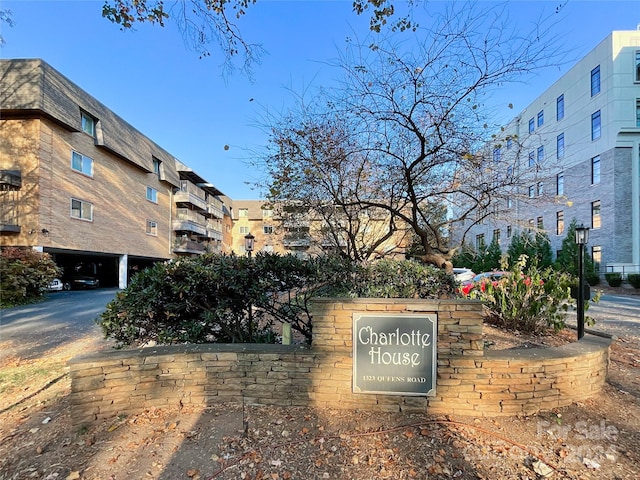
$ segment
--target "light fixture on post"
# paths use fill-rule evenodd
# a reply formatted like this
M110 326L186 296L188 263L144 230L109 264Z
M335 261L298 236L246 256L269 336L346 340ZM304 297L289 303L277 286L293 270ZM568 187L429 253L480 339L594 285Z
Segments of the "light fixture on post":
M251 258L253 250L254 250L254 241L255 237L250 233L249 233L244 237L245 241L245 251L246 251L249 258Z
M589 228L583 225L575 228L575 242L579 247L578 270L579 276L577 298L577 335L579 341L584 335L584 313L585 291L590 292L588 288L585 288L584 279L584 250L589 238Z

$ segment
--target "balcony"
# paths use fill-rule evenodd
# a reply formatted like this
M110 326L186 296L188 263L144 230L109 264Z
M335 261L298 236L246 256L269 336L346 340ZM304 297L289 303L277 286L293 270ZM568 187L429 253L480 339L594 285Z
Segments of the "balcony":
M201 242L200 242L186 238L176 238L174 243L173 252L177 254L203 254L207 252L207 245Z
M199 196L192 192L180 190L174 194L174 199L176 203L183 203L190 204L202 211L207 211L208 207L207 203L201 198Z
M223 218L223 203L218 198L208 195L207 198L207 213L211 216L219 219Z
M283 239L283 243L284 247L289 248L308 248L311 243L311 238L304 236L305 237L297 236L285 236Z
M192 210L184 208L178 208L176 212L176 218L173 222L172 226L174 231L184 231L193 232L200 235L206 235L207 233L205 216Z

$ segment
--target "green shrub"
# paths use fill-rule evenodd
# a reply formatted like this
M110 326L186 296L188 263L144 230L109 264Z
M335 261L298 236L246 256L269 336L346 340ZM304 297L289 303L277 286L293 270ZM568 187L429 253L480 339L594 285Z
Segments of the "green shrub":
M329 257L305 261L291 255L282 256L260 252L253 259L231 255L206 254L157 264L135 275L126 289L116 294L116 298L108 304L98 321L106 337L116 340L116 347L139 345L151 342L162 344L189 343L225 343L274 342L276 338L272 328L274 322L289 323L310 342L312 334L311 315L308 301L313 297L349 281L349 265L339 258Z
M628 274L627 276L627 280L635 289L640 288L640 274Z
M469 297L480 299L485 303L487 317L490 322L514 331L529 333L538 333L551 326L557 331L565 327L565 314L571 304L570 289L573 278L570 274L557 272L550 268L540 270L534 262L526 269L527 255L521 255L520 260L509 269L507 258L503 260L502 269L509 273L496 282L488 282L470 292Z
M116 294L116 298L108 304L98 321L106 337L114 339L117 347L140 345L150 342L162 344L224 342L272 342L276 340L272 327L275 322L288 323L310 343L312 338L312 316L309 303L313 297L381 297L438 298L452 294L454 290L453 277L440 270L412 261L381 260L371 264L357 265L342 257L328 256L304 260L291 255L282 256L260 252L252 259L230 255L209 254L157 264L135 275L126 289Z
M617 272L612 272L614 273L605 273L605 278L609 286L614 287L618 287L621 285L622 281L622 276L621 274Z
M42 298L49 283L60 273L58 267L48 254L35 251L31 248L19 247L4 247L0 253L0 306L7 307L31 303Z
M334 296L356 297L365 298L438 298L450 296L454 293L456 285L452 275L447 274L444 270L412 260L404 260L382 259L352 269L348 281L342 283L341 288L335 288L326 292Z
M587 283L591 286L595 286L599 284L600 282L600 277L598 273L596 272L586 272L585 275L585 279Z

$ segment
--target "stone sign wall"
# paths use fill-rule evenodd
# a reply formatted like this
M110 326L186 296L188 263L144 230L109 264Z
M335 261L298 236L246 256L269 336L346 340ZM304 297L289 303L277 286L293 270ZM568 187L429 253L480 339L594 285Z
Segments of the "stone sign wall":
M610 340L588 335L580 341L560 347L510 351L483 351L481 306L480 302L461 300L361 299L318 299L314 302L312 347L254 344L233 344L183 345L100 352L72 359L69 363L72 386L71 403L74 423L82 424L96 419L139 412L152 407L202 406L231 401L251 404L437 413L483 416L526 414L567 405L594 395L600 391L606 379ZM435 395L426 397L412 394L353 393L353 328L354 314L416 315L436 318L437 330L436 349L437 355Z

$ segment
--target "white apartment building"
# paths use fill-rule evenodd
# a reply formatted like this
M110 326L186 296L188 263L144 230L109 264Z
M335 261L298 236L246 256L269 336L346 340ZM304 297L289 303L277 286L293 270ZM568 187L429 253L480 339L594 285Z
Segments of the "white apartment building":
M505 127L505 136L500 143L493 146L494 159L508 156L510 148L519 148L518 160L512 166L525 176L527 181L482 222L472 228L466 238L468 243L489 243L496 237L504 253L514 232L524 229L541 230L548 234L555 255L558 251L572 219L591 228L588 249L602 271L640 271L640 29L636 31L614 31L534 101Z

